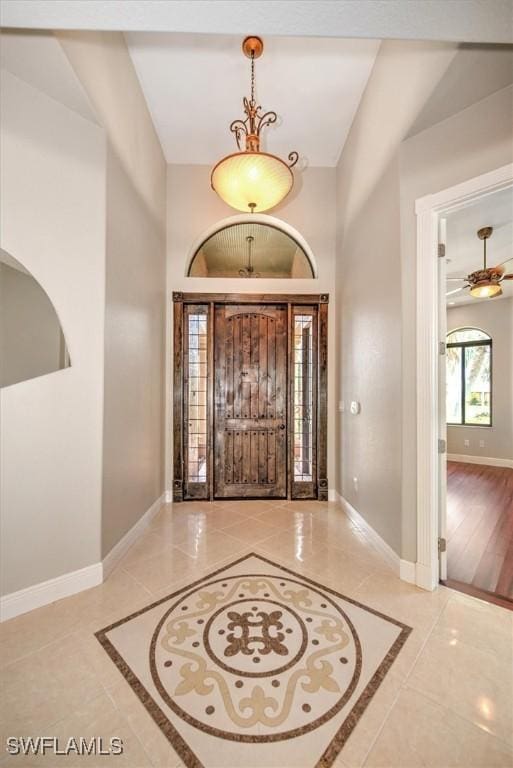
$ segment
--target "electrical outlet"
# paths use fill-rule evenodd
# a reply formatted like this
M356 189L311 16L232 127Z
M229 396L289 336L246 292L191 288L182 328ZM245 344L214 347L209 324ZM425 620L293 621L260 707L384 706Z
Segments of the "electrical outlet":
M357 492L358 492L358 479L357 477L353 477L353 483L354 491Z
M469 447L470 442L469 439L465 439L464 442L464 447Z
M479 442L479 446L480 448L484 448L485 446L485 442L484 440L480 440Z

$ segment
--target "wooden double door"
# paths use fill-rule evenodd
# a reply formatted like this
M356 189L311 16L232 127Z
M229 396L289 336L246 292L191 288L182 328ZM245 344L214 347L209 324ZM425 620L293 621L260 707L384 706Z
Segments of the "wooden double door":
M214 495L219 498L256 497L287 498L287 348L288 344L287 323L287 307L282 305L221 305L215 307L215 327L214 348L215 373L214 396L215 400L214 433Z
M326 458L327 296L276 297L175 294L174 331L174 500L258 498L327 498Z

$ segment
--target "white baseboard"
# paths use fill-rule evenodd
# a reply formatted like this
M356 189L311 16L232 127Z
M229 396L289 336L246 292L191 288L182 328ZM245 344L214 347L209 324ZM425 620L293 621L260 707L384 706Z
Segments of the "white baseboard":
M401 558L350 503L346 499L336 492L336 499L340 502L345 512L352 521L365 532L370 539L377 550L381 553L396 575L406 582L416 584L416 564Z
M344 497L337 493L337 498L340 502L347 516L360 528L365 531L375 547L383 556L394 572L398 575L400 574L400 557L363 517Z
M400 569L399 573L401 580L405 581L412 584L416 584L416 563L402 559L400 561Z
M14 617L101 584L109 575L123 556L143 533L164 502L165 493L152 504L152 505L137 522L110 551L103 561L26 588L4 596L0 598L0 623Z
M124 536L117 543L103 559L103 579L106 579L133 544L138 540L162 506L165 501L166 494L162 494Z
M415 584L419 587L429 591L434 591L438 585L438 572L428 566L416 563L415 568Z
M461 454L447 454L447 460L451 461L475 464L487 465L500 467L513 468L513 459L496 458Z
M0 598L0 621L5 621L19 615L90 588L101 584L103 579L102 563L97 563L9 594Z
M165 503L167 504L172 503L173 499L173 495L171 490L166 490L163 497Z

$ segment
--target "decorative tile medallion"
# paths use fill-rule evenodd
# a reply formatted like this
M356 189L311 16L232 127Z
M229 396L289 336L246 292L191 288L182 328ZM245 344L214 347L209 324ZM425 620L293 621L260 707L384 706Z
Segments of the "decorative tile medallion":
M331 766L412 630L403 624L253 553L97 633L98 639L187 766L263 767Z

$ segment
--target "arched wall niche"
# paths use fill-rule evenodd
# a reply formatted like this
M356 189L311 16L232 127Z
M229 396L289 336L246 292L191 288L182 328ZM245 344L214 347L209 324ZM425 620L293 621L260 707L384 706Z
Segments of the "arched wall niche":
M213 224L196 239L190 249L186 262L185 277L227 278L252 277L268 279L315 279L319 276L316 260L311 248L301 233L289 224L275 217L263 214L242 214L226 218Z
M0 388L9 386L70 367L71 363L67 345L61 323L51 299L38 281L20 262L4 250L0 250Z

